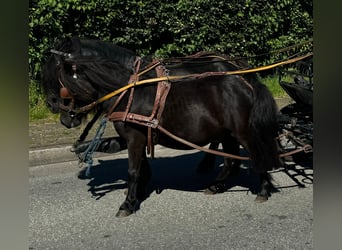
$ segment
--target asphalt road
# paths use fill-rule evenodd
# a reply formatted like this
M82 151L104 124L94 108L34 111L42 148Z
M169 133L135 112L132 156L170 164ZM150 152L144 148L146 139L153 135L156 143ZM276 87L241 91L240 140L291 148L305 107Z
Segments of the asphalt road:
M80 170L76 161L29 167L29 178L29 249L137 249L288 249L313 249L313 169L309 166L290 165L288 173L283 170L272 172L274 183L278 189L266 203L254 203L256 179L253 173L244 167L239 176L230 178L228 185L232 187L223 194L213 195L206 195L202 192L214 178L215 172L204 175L196 174L196 164L200 161L202 154L195 151L178 151L162 148L156 151L156 159L150 161L153 175L149 186L150 194L142 203L140 209L134 214L125 218L116 218L115 214L123 201L127 178L126 156L125 152L119 153L96 160L92 178L82 180L76 176ZM155 188L163 190L160 194L156 194ZM297 183L301 183L306 186L302 188ZM217 165L216 172L220 169Z

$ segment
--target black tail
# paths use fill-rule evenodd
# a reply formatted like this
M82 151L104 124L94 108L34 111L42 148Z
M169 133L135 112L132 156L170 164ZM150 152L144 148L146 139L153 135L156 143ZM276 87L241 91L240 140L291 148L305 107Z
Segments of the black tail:
M278 129L277 114L277 106L271 94L265 85L260 83L254 85L254 101L249 120L249 129L248 144L250 156L255 166L255 170L260 173L277 168L281 166L276 139Z

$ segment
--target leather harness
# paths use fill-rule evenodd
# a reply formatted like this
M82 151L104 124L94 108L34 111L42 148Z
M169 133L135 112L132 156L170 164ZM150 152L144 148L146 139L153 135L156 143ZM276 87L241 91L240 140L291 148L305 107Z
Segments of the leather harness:
M129 98L124 112L114 111L115 108L119 103L127 91L123 92L118 98L112 107L107 114L108 120L113 122L118 121L129 122L141 125L146 126L148 131L147 136L147 154L154 158L154 147L156 136L156 128L158 127L160 119L164 109L167 96L171 87L171 83L168 81L159 81L157 87L156 94L151 114L147 116L130 112L130 110L133 100L134 91L134 87L131 88ZM166 68L162 65L158 65L160 66L155 67L157 77L164 77L168 75ZM140 65L140 60L136 67L135 73L130 77L129 83L133 82L138 81L138 73Z
M165 106L166 99L171 87L171 83L168 76L167 69L162 65L160 61L154 61L141 72L139 72L141 60L140 57L136 57L134 64L135 68L134 72L130 77L128 85L134 84L130 88L130 92L127 104L124 112L120 111L114 111L128 91L128 88L122 92L113 105L107 113L107 119L114 122L116 121L129 122L144 126L146 126L148 131L147 140L147 154L154 158L154 145L156 142L156 131L158 130L175 140L176 140L184 144L202 151L234 159L248 160L249 158L209 149L199 146L180 138L163 128L159 123L161 117ZM155 99L151 114L147 116L130 112L130 110L133 100L135 83L139 83L139 76L153 69L156 70L157 77L163 79L163 80L158 81ZM201 74L193 74L186 77L179 77L182 78L187 78L198 79L213 76L221 76L226 75L226 72L206 72ZM311 145L304 145L303 147L286 153L280 154L279 157L284 157L303 151L307 153L312 151ZM59 80L61 87L61 95L62 93L62 89L66 91L67 95L60 97L71 99L72 107L60 107L70 112L74 111L73 106L74 98L70 95L60 79ZM86 106L78 109L76 113L85 111L92 108L105 99L106 98L102 98ZM242 76L235 75L251 89L252 94L254 90L251 84L246 81ZM203 55L196 55L197 57L201 57Z

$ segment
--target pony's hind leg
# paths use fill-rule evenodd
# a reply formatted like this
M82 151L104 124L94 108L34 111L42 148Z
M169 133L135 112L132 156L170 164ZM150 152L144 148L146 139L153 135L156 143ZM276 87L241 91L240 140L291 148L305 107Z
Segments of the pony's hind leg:
M197 168L197 172L201 173L205 173L210 171L214 169L216 156L215 155L207 152L199 164ZM209 146L209 149L213 150L217 150L219 146L219 142L211 142Z
M275 189L273 185L271 180L271 176L267 173L261 173L260 175L259 173L260 181L260 189L255 200L255 202L260 203L267 201L269 199L267 198L271 196L272 191L276 190Z
M221 193L225 191L226 191L227 187L226 186L226 181L229 176L236 175L239 173L241 162L240 160L228 158L224 157L224 163L222 168L215 180L213 184L209 185L211 186L205 190L205 194L212 194ZM239 143L232 137L230 137L230 138L222 143L224 152L236 155L239 155Z
M272 183L272 179L270 174L267 172L279 167L280 162L277 150L277 146L274 138L270 137L266 144L265 141L267 140L258 142L249 143L249 148L248 150L253 164L253 168L255 172L259 175L259 188L255 202L263 202L267 201L273 191L274 192L276 190Z
M272 159L272 155L268 155L262 156L262 152L263 153L260 149L261 144L257 150L256 150L250 143L248 147L247 144L243 145L242 143L243 146L249 154L250 155L253 167L253 171L259 176L259 183L256 200L254 201L259 203L267 201L271 194L275 189L275 188L272 183L272 179L270 174L267 171L271 169L270 158ZM263 151L266 152L268 151Z
M279 157L273 148L276 147L275 141L273 142L270 138L268 145L263 142L255 143L249 143L249 147L245 147L250 155L253 166L253 169L259 177L259 187L255 201L259 203L267 201L273 191L274 192L276 190L272 183L272 179L270 174L267 172L278 166Z

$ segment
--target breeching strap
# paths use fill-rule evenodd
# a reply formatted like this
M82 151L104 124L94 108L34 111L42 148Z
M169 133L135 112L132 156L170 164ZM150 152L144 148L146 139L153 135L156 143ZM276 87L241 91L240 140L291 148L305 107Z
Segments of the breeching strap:
M250 158L248 157L244 157L227 153L215 150L211 150L211 149L199 146L181 138L173 134L158 124L157 129L160 131L171 138L184 144L198 150L217 155L234 159L243 160L250 160ZM305 153L313 151L312 150L312 146L307 144L302 147L292 151L285 153L279 155L279 157L285 157L304 151Z

